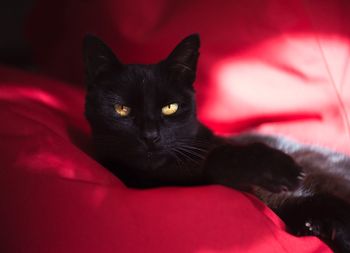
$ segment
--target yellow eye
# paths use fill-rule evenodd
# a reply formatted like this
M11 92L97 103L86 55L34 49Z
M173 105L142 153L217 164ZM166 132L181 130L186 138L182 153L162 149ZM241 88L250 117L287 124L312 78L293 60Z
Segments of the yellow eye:
M177 103L174 103L167 105L162 108L162 111L163 115L168 116L174 114L178 109L178 105Z
M123 105L118 104L117 103L114 107L117 114L122 117L128 116L130 114L131 108Z

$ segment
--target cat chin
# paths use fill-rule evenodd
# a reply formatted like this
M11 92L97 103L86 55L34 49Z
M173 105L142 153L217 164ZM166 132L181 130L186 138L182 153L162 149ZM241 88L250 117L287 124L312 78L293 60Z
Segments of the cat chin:
M165 154L160 153L148 152L147 159L147 166L149 170L153 170L153 171L165 166L168 160L166 156L163 155Z
M145 151L147 152L140 152L137 156L136 154L131 158L130 156L127 160L125 157L120 157L116 160L118 160L120 164L124 164L127 167L132 168L133 171L138 172L136 171L143 172L153 172L163 168L164 167L166 167L169 162L169 160L168 156L164 154L164 152Z

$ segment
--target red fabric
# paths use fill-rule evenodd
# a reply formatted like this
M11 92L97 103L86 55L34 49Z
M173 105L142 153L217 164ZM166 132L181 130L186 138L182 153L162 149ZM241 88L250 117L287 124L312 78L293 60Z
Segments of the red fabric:
M284 232L282 223L272 212L254 198L233 190L217 186L186 188L167 188L148 190L133 190L125 188L120 181L90 157L87 142L89 138L88 126L83 117L84 89L75 87L71 85L13 70L0 68L0 118L3 119L0 125L0 162L1 166L0 175L0 248L3 253L22 252L116 252L120 253L143 252L314 252L330 252L318 239L312 237L296 238Z
M319 144L350 153L349 136L350 81L349 68L349 3L345 0L227 1L114 0L94 1L42 1L38 2L33 12L28 32L36 58L43 72L78 84L82 81L81 42L84 32L99 34L115 51L124 62L152 62L164 58L180 39L193 32L200 32L202 40L201 54L196 85L200 118L218 133L233 133L254 128L260 131L287 135L308 143ZM111 174L90 158L88 144L89 129L83 117L83 89L81 85L74 85L3 68L0 71L0 114L3 121L0 125L0 224L1 252L240 252L331 252L315 237L296 238L284 232L282 223L273 213L254 198L227 188L215 186L188 188L167 188L139 191L127 189Z

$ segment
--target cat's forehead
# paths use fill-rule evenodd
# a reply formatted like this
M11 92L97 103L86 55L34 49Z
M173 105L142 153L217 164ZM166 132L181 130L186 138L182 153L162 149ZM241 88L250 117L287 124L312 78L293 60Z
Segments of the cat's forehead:
M171 82L168 77L166 71L162 71L162 69L157 65L127 65L123 71L119 73L116 73L115 77L113 81L113 88L118 91L125 93L141 94L150 95L155 95L159 93L165 96L172 94L177 91L180 92L181 88Z
M126 70L129 74L131 79L135 79L130 81L138 81L134 83L137 84L142 87L146 85L151 86L159 86L160 82L164 79L166 73L162 73L160 69L157 65L127 65L127 69Z
M165 73L156 65L126 65L122 72L117 73L113 73L113 77L108 80L109 83L107 91L109 95L113 94L126 102L124 103L139 104L144 103L151 104L158 103L156 104L166 103L170 101L175 101L181 98L183 93L183 89L170 81Z
M135 64L131 65L125 65L124 69L120 72L115 74L115 84L119 86L121 89L125 88L129 90L132 89L138 89L142 90L146 85L150 88L160 88L162 87L161 83L164 78L164 76L156 65L138 65Z

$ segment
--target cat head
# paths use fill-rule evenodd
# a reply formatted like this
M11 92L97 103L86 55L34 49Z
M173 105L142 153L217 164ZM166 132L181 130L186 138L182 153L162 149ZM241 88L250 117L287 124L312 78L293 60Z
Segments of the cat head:
M96 37L89 35L85 37L83 50L86 75L87 90L85 115L91 126L98 154L102 159L111 160L126 167L136 170L155 170L163 166L172 157L183 161L182 156L188 156L182 149L193 147L200 137L203 126L197 121L193 84L195 80L200 43L199 36L195 34L184 38L165 59L156 64L143 65L139 64L123 64L106 44Z

